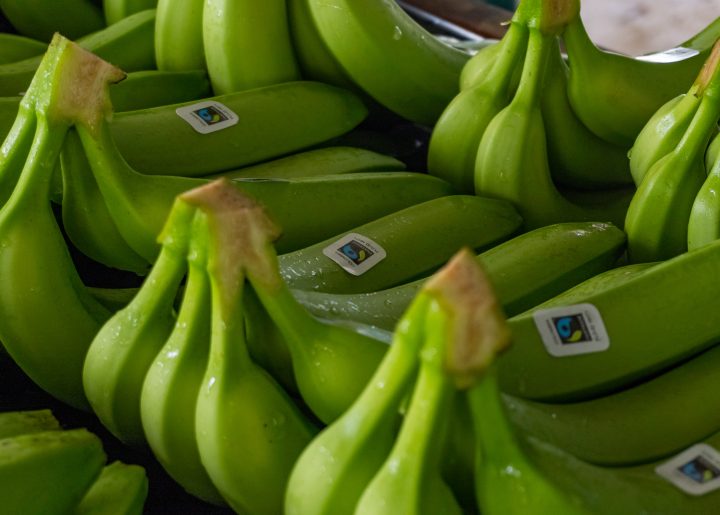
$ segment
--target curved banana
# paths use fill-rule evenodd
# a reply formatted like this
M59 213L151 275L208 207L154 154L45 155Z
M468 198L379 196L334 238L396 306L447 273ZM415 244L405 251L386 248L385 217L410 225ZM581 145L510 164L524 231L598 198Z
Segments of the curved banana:
M202 23L204 0L157 0L157 16L155 26L155 46L158 70L178 71L206 69L205 55L203 45Z
M134 13L149 9L153 9L158 5L158 0L102 0L102 5L104 17L108 26L118 22Z
M718 202L718 191L720 187L720 160L716 160L709 170L708 174L698 192L693 202L688 224L688 236L687 245L689 250L699 248L720 238L720 202Z
M42 54L46 51L47 47L46 43L40 41L15 34L7 33L0 33L0 64L4 64L16 62L25 59L34 57Z
M503 45L502 39L496 43L489 45L481 49L466 62L461 72L460 79L460 91L468 89L481 82L490 72L502 50ZM520 76L516 76L517 80L513 81L516 87Z
M395 1L375 0L305 0L309 13L320 36L329 50L353 82L382 105L412 121L429 126L434 124L450 100L457 94L460 72L469 58L467 54L444 43L421 27Z
M266 0L259 2L252 0L205 0L202 19L203 44L208 71L215 94L226 94L300 79L300 72L291 41L286 0Z
M709 55L712 45L720 35L720 18L716 19L699 34L676 48L650 56L635 58L601 50L595 46L589 37L578 14L566 27L562 35L570 63L568 97L575 112L582 122L593 132L602 138L620 147L629 149L643 127L657 109L671 99L687 90Z
M148 479L143 467L136 465L128 465L119 461L116 461L104 467L98 477L75 508L72 515L100 515L104 514L121 515L142 515L145 502L148 492Z
M71 0L60 3L52 0L0 0L0 9L18 33L42 41L49 42L52 38L54 33L58 32L71 39L75 39L105 27L105 23L101 9L90 0Z

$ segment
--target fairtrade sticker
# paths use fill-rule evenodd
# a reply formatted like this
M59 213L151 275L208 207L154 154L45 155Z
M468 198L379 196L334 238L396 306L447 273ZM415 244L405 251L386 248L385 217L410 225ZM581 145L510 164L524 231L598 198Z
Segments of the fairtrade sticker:
M186 121L197 133L206 134L225 129L238 123L239 119L237 115L225 105L215 101L206 101L177 108L175 113Z
M716 490L720 487L720 453L711 446L703 442L695 445L655 468L655 472L686 493L697 496L703 495Z
M699 54L699 51L695 49L683 47L676 47L661 52L639 56L635 58L642 61L662 63L670 63L684 60Z
M332 260L349 273L356 276L359 276L365 273L376 265L386 257L386 251L378 244L369 238L357 233L350 233L323 249L323 254Z
M548 353L556 357L563 357L604 351L609 348L610 342L603 320L597 308L591 304L578 304L570 306L538 310L533 315L534 321Z

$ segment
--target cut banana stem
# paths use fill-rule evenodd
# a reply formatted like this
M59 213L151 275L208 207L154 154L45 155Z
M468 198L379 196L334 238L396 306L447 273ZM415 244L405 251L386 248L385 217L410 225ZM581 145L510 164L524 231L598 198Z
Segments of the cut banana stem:
M148 479L142 466L134 465L129 465L116 461L103 468L99 476L86 493L73 512L74 515L142 515L148 491Z

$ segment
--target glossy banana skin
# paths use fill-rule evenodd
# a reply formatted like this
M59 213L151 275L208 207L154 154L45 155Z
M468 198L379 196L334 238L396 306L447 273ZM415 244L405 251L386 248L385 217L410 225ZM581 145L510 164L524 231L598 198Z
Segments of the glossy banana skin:
M458 92L458 85L461 70L468 58L466 54L443 43L421 27L396 3L379 0L305 0L308 11L321 38L331 53L357 85L381 104L404 117L418 123L432 126L448 103Z
M529 399L545 401L576 401L610 393L671 366L707 348L719 339L714 311L707 308L718 286L711 278L716 277L717 257L720 247L714 243L671 259L635 274L619 283L611 281L606 285L601 275L509 321L516 344L505 354L499 364L501 385L505 392ZM610 347L606 351L574 356L570 359L554 358L546 351L533 320L533 311L542 308L572 305L588 302L598 308L610 339ZM665 295L685 299L682 303L667 304L661 301ZM651 341L652 353L647 350Z
M365 293L391 287L417 276L427 274L445 262L459 249L465 246L476 249L485 249L505 240L518 230L522 221L510 203L473 196L446 196L412 206L340 234L307 248L280 256L279 261L283 277L291 288L334 293ZM387 256L371 269L359 276L351 275L323 253L324 249L350 232L360 234L371 239L386 251ZM421 238L420 233L437 235L431 241Z
M99 476L86 493L73 512L76 515L98 515L106 513L110 515L142 515L148 488L148 479L144 469L137 465L129 465L116 461L102 468Z
M590 223L566 223L543 227L515 237L479 254L478 258L493 281L496 292L508 316L514 316L612 267L624 249L625 235L618 229L608 224ZM317 317L332 319L337 318L353 320L388 330L393 330L401 316L425 281L420 279L409 283L385 290L361 294L333 294L300 290L293 291L296 298ZM542 260L527 260L528 255L540 255L547 257Z
M76 39L89 33L102 29L105 25L101 10L90 0L72 0L60 4L51 0L30 0L26 1L14 0L1 0L0 8L5 16L20 34L43 41L49 42L55 32L61 32L65 37Z
M37 56L45 52L47 45L40 41L15 34L5 33L0 33L0 64L10 63Z
M158 70L177 71L206 69L206 64L202 38L202 17L204 0L157 0L157 17L155 27L155 46Z

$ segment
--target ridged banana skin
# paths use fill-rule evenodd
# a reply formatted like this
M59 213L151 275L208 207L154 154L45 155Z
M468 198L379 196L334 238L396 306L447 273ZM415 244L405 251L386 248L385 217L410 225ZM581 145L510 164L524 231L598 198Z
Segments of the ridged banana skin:
M215 94L226 94L300 79L300 72L291 41L286 0L266 0L259 2L252 0L205 0L202 19L203 43L208 71Z
M155 10L147 10L133 15L111 26L80 38L77 42L81 46L127 72L152 69L156 68L153 44L155 16ZM0 65L0 96L16 96L25 91L36 71L42 57L38 56L14 63Z
M52 431L6 438L0 441L0 496L3 500L3 513L37 515L55 513L71 513L101 471L106 457L99 438L83 429L64 431Z
M167 71L146 70L146 71L131 72L126 79L119 83L110 86L110 94L113 107L115 112L138 110L190 101L208 97L211 93L210 84L206 73L202 70L192 70L175 72Z
M113 134L123 155L133 168L144 173L198 176L233 169L278 157L318 144L351 130L365 118L368 112L359 99L350 92L322 83L299 81L210 98L225 105L239 116L237 125L209 134L200 134L174 112L177 108L193 102L116 115L112 124Z
M149 487L147 476L143 467L136 465L130 465L116 461L102 468L100 475L90 488L72 513L76 515L142 515Z
M342 233L309 247L278 257L282 275L287 284L292 288L334 293L365 293L391 287L420 275L428 274L441 265L462 247L485 249L505 240L518 230L522 221L510 203L474 196L447 196L418 204ZM357 233L372 240L386 251L386 257L361 275L351 275L323 253L324 249L350 233ZM424 239L423 235L434 234L432 239Z
M21 435L36 433L61 429L59 422L47 408L42 410L24 411L16 411L0 413L0 439L4 439Z
M624 249L625 237L623 232L611 225L596 223L567 223L548 226L524 233L479 254L478 259L492 280L497 295L507 316L514 316L612 267ZM405 310L426 280L420 279L409 283L385 290L361 294L334 294L302 290L294 290L293 294L308 310L318 317L330 319L336 318L353 320L392 331ZM526 259L531 256L543 256L543 259Z
M76 39L89 33L102 29L105 24L101 9L89 0L71 0L60 3L52 0L0 0L0 8L5 16L20 34L43 41L49 42L55 32L60 32L67 38Z
M462 68L469 59L468 55L443 43L413 20L395 1L373 0L306 0L309 11L320 35L332 54L355 83L378 102L391 110L412 121L429 126L434 124L446 106L459 90L459 79Z
M168 71L180 71L202 69L206 69L206 65L202 32L202 23L204 0L157 0L157 16L155 26L155 50L158 69Z
M328 147L298 153L285 157L232 171L206 176L210 178L226 177L231 179L240 178L246 178L286 179L348 173L378 171L403 171L407 168L403 162L393 157L357 147Z
M145 10L157 8L158 0L102 0L103 13L107 25L111 25L118 22L132 14Z
M720 285L714 279L720 276L718 265L720 245L714 243L658 264L616 284L605 285L601 276L575 287L582 293L574 296L573 289L509 320L516 344L499 361L501 386L506 393L537 401L577 401L610 393L647 377L706 349L720 338L720 321L713 310L708 309ZM564 358L552 357L546 350L533 319L533 313L539 309L571 305L589 303L598 309L610 340L610 347L605 351ZM667 303L668 298L684 299L680 302Z
M570 69L568 97L576 114L589 129L602 138L622 147L629 149L645 124L662 105L676 96L688 90L709 54L713 42L720 34L720 24L717 19L706 29L714 34L713 41L703 47L699 47L696 55L671 63L656 63L643 61L626 56L599 50L589 38L580 18L578 17L566 27L563 37L571 65Z
M5 33L0 33L0 64L6 64L37 56L43 54L47 48L47 44L40 41L15 34Z
M678 452L720 429L720 416L708 407L706 392L717 391L720 379L716 373L720 357L720 347L715 346L696 357L648 381L611 395L578 403L562 404L543 404L508 396L503 399L513 423L525 433L563 449L584 461L605 466L627 466L657 460Z

